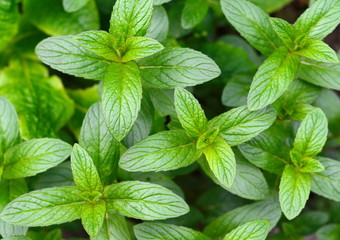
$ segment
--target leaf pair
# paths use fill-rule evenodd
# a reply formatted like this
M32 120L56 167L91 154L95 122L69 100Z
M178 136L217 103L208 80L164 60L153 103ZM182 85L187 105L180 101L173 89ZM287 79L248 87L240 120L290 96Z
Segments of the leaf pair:
M148 220L162 219L179 216L188 212L188 207L182 199L167 189L155 184L145 183L137 181L128 181L115 184L104 187L101 181L96 168L89 154L82 148L76 144L73 149L71 157L71 162L73 177L77 187L58 187L39 190L31 192L17 198L7 205L1 214L0 218L10 223L28 226L44 226L72 221L81 218L83 226L90 236L95 236L102 227L106 213L117 213L125 216Z
M250 112L245 106L234 109L215 118L208 122L203 110L198 102L191 93L181 88L176 88L175 93L175 101L176 111L180 122L184 130L172 130L158 133L151 136L127 150L120 159L119 165L124 169L130 171L164 171L176 169L190 165L195 161L204 153L210 168L222 186L229 188L232 184L235 177L236 166L234 154L230 146L234 146L250 139L269 127L274 121L276 117L275 110L271 107L260 111Z

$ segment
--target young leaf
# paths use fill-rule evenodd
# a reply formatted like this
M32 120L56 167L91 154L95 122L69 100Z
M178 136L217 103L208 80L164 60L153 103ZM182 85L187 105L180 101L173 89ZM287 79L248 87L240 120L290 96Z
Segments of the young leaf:
M202 149L208 146L213 143L218 136L219 134L219 128L217 127L213 127L215 128L211 128L207 131L199 136L198 140L197 138L196 147L198 149Z
M186 90L182 88L176 88L175 93L175 105L178 118L186 132L189 136L196 137L203 133L207 130L207 119L204 112L199 103L191 93Z
M136 181L127 181L107 186L104 191L104 197L107 204L107 212L114 212L126 216L146 220L150 220L163 219L175 217L182 215L188 212L189 208L182 198L179 197L169 190L156 184L145 183Z
M262 9L250 2L245 0L221 0L222 10L224 14L228 20L244 38L248 40L249 43L263 54L268 56L278 48L281 44L280 40L273 29L270 22L270 18Z
M90 203L88 202L83 205L81 211L81 216L82 224L87 233L92 237L96 236L101 228L103 224L105 216L106 210L106 202L103 200L99 200L98 202L94 203Z
M57 70L74 76L81 77L88 79L97 80L104 80L106 69L110 63L109 61L83 48L73 39L74 35L66 35L60 36L52 37L45 39L38 44L36 48L36 53L40 60L44 63Z
M221 73L219 68L214 61L205 55L197 51L191 49L174 47L175 48L166 48L162 51L148 58L141 59L138 63L143 81L148 87L163 88L184 87L197 85L218 77Z
M301 162L303 166L301 167L299 167L299 171L302 172L320 172L325 170L325 169L321 163L317 160L312 158L307 157L302 159Z
M17 198L7 205L0 215L0 218L8 222L15 224L27 226L46 226L54 224L59 224L72 221L80 218L81 214L81 208L85 201L80 196L80 191L75 187L59 187L57 188L52 188L34 191L23 195Z
M321 109L316 109L308 114L301 124L296 135L294 143L294 150L298 152L305 157L312 157L316 155L321 152L324 145L327 139L328 128L327 119Z
M83 7L87 4L89 0L63 0L63 6L66 12L73 12L77 11Z
M201 154L201 151L196 150L195 141L182 130L173 130L169 131L160 132L151 136L130 148L123 155L120 160L119 165L122 168L128 171L164 171L176 169L187 166L197 160Z
M105 31L88 31L80 33L74 36L73 39L81 45L81 47L86 49L97 55L107 59L109 60L118 61L120 60L120 57L114 48L115 43L116 41L113 35L112 35Z
M225 140L221 138L217 138L213 144L206 147L203 151L206 157L208 163L211 169L215 176L224 187L230 188L233 183L235 177L236 171L236 166L235 157L231 147L227 144Z
M88 191L90 192L95 191L102 192L103 188L99 175L90 155L79 145L75 143L71 156L71 164L74 181L79 189L82 191Z
M138 240L153 239L172 240L176 239L189 240L210 240L210 238L201 233L186 227L178 226L170 224L158 223L144 223L133 226L134 232Z
M286 217L290 220L294 218L299 215L299 214L305 206L307 200L309 196L311 187L311 176L307 173L303 173L296 170L294 166L290 165L286 165L283 173L281 178L279 194L280 202L282 210Z
M333 31L340 22L340 2L337 0L324 0L320 1L317 1L298 18L294 25L300 34L307 35L309 39L321 40Z
M155 39L161 42L165 40L168 34L169 28L169 21L166 10L163 6L154 6L153 12L152 13L152 17L150 27L149 27L145 36L150 38Z
M208 1L206 0L185 0L185 2L181 17L181 24L184 29L189 29L194 27L202 21L206 15L208 11L209 7Z
M165 48L159 43L159 42L153 39L145 37L131 37L126 40L125 47L125 51L122 57L122 61L126 62L150 56L160 51Z
M306 44L303 48L296 51L294 53L304 57L323 62L334 63L339 63L339 60L334 50L325 43L321 41L317 40L308 40Z
M238 227L231 232L226 235L224 239L225 240L239 240L243 239L252 240L265 240L268 234L270 225L268 221L264 220L255 220L250 222L249 222Z
M110 24L110 33L117 38L120 38L122 44L128 37L137 36L141 36L145 35L148 28L150 24L152 14L153 0L133 0L135 1L127 0L118 0L115 4L111 17Z
M142 88L141 81L137 64L133 62L123 64L119 63L111 63L108 68L102 88L102 104L104 117L108 128L114 137L119 141L123 139L127 135L137 118L140 107L142 95Z
M287 48L292 49L295 47L295 43L294 43L296 36L296 31L294 27L295 26L293 26L284 20L279 18L271 18L271 24L273 28L276 33L287 47Z
M11 179L28 177L29 176L33 176L37 174L45 171L50 168L54 167L69 157L72 149L70 145L60 140L56 139L35 139L27 141L15 146L5 153L4 157L4 161L5 167L3 174L3 178Z
M86 151L91 157L100 177L103 182L109 182L116 176L115 170L118 164L119 142L112 136L107 127L105 123L104 117L102 111L102 106L100 102L93 105L88 111L83 121L79 137L79 143Z
M227 141L229 145L233 146L249 140L268 128L272 125L276 118L276 113L274 107L269 107L256 111L250 112L246 106L242 106L237 108L233 109L214 118L209 122L209 127L219 127L220 131L220 136Z
M18 143L20 139L19 133L19 129L18 116L14 107L12 103L6 98L0 95L0 108L2 112L0 116L0 149L4 152Z
M297 73L300 60L300 57L290 53L285 47L283 47L275 51L272 55L271 54L259 68L257 72L251 85L250 91L248 95L248 107L251 111L260 109L272 103L282 95L287 89Z

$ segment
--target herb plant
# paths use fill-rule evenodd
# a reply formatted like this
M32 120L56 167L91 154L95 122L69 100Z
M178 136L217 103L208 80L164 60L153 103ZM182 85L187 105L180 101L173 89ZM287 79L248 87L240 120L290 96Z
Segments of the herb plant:
M335 39L340 21L340 0L311 0L296 8L297 1L286 0L117 0L1 0L0 8L0 238L6 240L60 240L64 239L119 240L300 240L307 236L322 240L340 240L340 194L339 131L340 109L340 53ZM298 17L285 16L286 5L295 10Z

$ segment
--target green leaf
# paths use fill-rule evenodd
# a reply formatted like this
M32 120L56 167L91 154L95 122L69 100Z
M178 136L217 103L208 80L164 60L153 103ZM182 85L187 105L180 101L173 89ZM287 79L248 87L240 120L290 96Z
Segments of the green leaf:
M338 90L340 90L340 64L336 63L325 63L303 58L301 62L298 74L300 78L315 85L327 88Z
M277 49L281 44L281 42L271 25L270 18L263 10L252 3L245 0L221 0L222 10L224 14L228 20L245 39L255 48L265 55L269 55Z
M297 152L293 150L290 153L292 162L293 162L300 172L305 172L309 173L314 172L320 172L325 170L325 169L321 163L316 159L309 157L303 157Z
M159 115L163 117L168 115L172 116L176 116L176 112L174 102L174 89L168 89L146 88L148 89L144 89L144 91L147 90L147 91L150 96L152 103L153 104L158 115Z
M27 226L46 226L54 224L61 224L61 223L73 221L80 218L81 214L81 208L85 201L79 196L80 192L76 187L59 187L57 188L52 188L34 191L23 195L17 198L7 205L0 215L0 218L8 222L15 224Z
M312 174L312 185L311 190L317 194L325 197L335 201L340 201L340 162L335 160L330 159L328 158L320 157L318 159L324 167L325 169L324 171Z
M178 226L170 224L158 223L143 223L134 226L134 232L137 238L137 240L154 239L171 240L177 239L188 240L209 240L210 238L199 232L198 232L186 227Z
M276 198L272 199L269 199L242 206L231 211L217 218L213 221L204 229L204 233L214 239L224 237L228 233L239 226L248 222L259 219L268 220L270 223L270 229L274 228L279 220L281 216L281 211L280 206Z
M217 127L210 129L204 133L200 135L197 141L196 146L197 149L202 149L208 146L213 143L218 136L219 134L219 128Z
M181 18L181 25L182 25L184 29L189 29L194 27L202 21L206 15L208 11L209 7L208 1L206 0L185 0L184 9L183 7Z
M296 137L294 143L294 150L298 152L305 157L312 157L316 155L321 152L324 145L327 139L328 128L327 119L321 109L316 109L308 114L301 124L297 132Z
M68 144L58 139L48 139L35 139L27 141L15 146L5 153L4 158L5 169L4 170L3 177L9 179L22 178L35 175L39 173L43 172L50 168L54 167L69 157L71 153L71 146Z
M76 34L85 31L90 30L94 30L99 29L99 18L97 9L95 1L91 0L79 10L74 12L65 12L64 9L63 4L61 0L51 0L47 1L33 0L24 0L23 6L23 10L27 19L31 22L37 27L44 32L49 35L57 35ZM72 0L73 4L76 0Z
M323 62L334 63L339 63L339 60L334 50L325 43L321 41L317 40L308 40L306 44L303 48L298 50L294 52L295 54L315 60Z
M303 173L296 170L294 166L290 165L286 165L283 173L281 178L279 194L280 202L282 210L286 217L290 220L294 218L299 215L299 214L305 206L306 202L309 197L311 186L311 176L307 173Z
M230 79L223 90L222 95L222 101L223 105L233 107L237 107L248 104L247 103L247 95L250 89L250 87L252 80L252 76L244 75L236 75Z
M90 155L79 145L75 143L71 156L71 164L74 181L79 189L82 191L90 191L88 192L96 191L101 192L103 189L99 175Z
M340 225L338 224L328 224L326 225L321 227L316 233L316 234L319 239L332 240L336 240L339 238L340 234Z
M63 0L63 6L65 11L68 12L75 12L79 10L87 4L89 0Z
M123 240L132 240L128 224L126 220L123 216L116 214L106 214L105 216L103 225L98 234L96 237L92 237L91 240L104 240L102 239L109 240L118 240L116 239Z
M98 202L94 203L90 203L88 202L83 205L81 211L81 216L82 224L87 233L92 237L96 236L101 228L103 224L105 216L106 210L106 202L103 200L99 200Z
M18 4L17 4L13 2L9 2L9 7L8 9L0 8L0 17L1 15L0 24L1 28L0 29L0 51L1 51L12 41L13 37L17 34L19 26L19 23L20 17Z
M264 10L268 13L271 13L281 9L286 5L293 1L291 0L249 0L252 2L263 9Z
M300 60L300 57L290 53L288 51L286 48L283 47L275 51L272 55L271 54L259 68L257 72L251 85L250 91L248 95L248 106L250 110L257 110L262 108L272 103L280 97L288 88L291 83L294 79L297 73Z
M114 137L119 141L123 139L129 132L138 116L138 113L140 109L142 94L142 86L140 78L138 66L135 62L124 63L126 64L115 63L111 63L108 68L102 88L102 104L104 117L108 128Z
M57 70L74 76L81 77L88 79L97 80L104 80L106 69L109 65L109 61L83 48L73 39L74 35L68 35L62 36L52 37L45 39L37 45L36 49L36 53L40 60L44 63Z
M274 107L269 107L256 111L250 112L246 106L243 106L233 109L214 118L209 122L209 127L219 127L220 131L220 136L227 141L228 144L232 146L237 145L249 140L268 128L272 125L276 118L276 113Z
M86 49L97 55L107 59L109 60L118 61L120 60L120 57L117 52L114 48L114 47L116 40L113 35L112 35L105 31L87 31L81 33L74 36L73 39L81 45L81 47Z
M236 171L236 166L235 157L231 147L227 144L225 140L221 138L217 138L213 144L203 149L205 155L210 168L223 187L230 188L233 183L235 177Z
M3 240L33 240L29 237L21 236L16 236L14 237L10 237L2 239Z
M238 227L231 232L226 235L224 239L225 240L239 240L243 239L252 240L265 240L268 234L270 225L268 221L264 220L255 220L250 222L249 222Z
M136 181L127 181L107 186L104 191L104 197L107 204L107 212L114 212L126 216L146 220L150 220L163 219L175 217L185 214L189 211L189 208L182 198L179 197L169 190L156 184L145 183Z
M184 87L197 85L218 77L220 74L220 70L214 61L205 55L197 51L191 49L174 47L175 48L166 48L162 51L150 57L142 59L138 62L142 79L145 85L149 87L160 88Z
M292 49L295 47L296 31L296 29L290 24L286 21L280 18L271 18L271 24L273 28L276 33L287 47L287 48Z
M19 129L18 117L16 111L16 110L11 102L6 98L0 95L0 108L2 112L0 116L0 149L4 152L11 147L12 147L17 144L20 140Z
M191 93L186 90L182 88L176 88L175 93L175 106L178 118L186 132L189 136L196 137L203 133L207 130L207 119L203 110L199 103Z
M105 123L104 117L102 111L102 106L100 102L93 105L88 111L83 121L79 137L79 143L86 151L90 155L95 166L101 179L104 183L112 181L116 176L116 169L118 164L119 146L119 142L112 136L107 127Z
M159 42L153 39L145 37L131 37L126 40L125 47L125 51L122 57L122 61L126 62L150 56L160 51L165 48L159 43Z
M149 27L145 36L150 38L155 39L161 42L165 40L168 34L169 28L169 21L166 10L163 6L154 6L154 8L152 14L151 22Z
M307 35L309 39L321 40L333 31L337 26L340 22L340 2L337 0L324 0L316 2L300 16L294 25L300 34Z
M308 104L296 103L298 104L292 105L294 106L288 109L289 113L289 119L297 121L303 121L304 118L311 112L315 110L315 107L312 106Z
M145 35L148 28L150 24L152 14L153 4L153 0L137 0L133 1L127 0L118 0L115 4L111 17L110 24L110 33L114 35L116 38L120 38L122 43L128 38L134 36L141 36Z
M119 165L122 168L128 171L164 171L176 169L187 166L197 160L201 154L201 151L196 150L195 141L182 130L173 130L169 131L160 132L151 136L130 148L123 155L120 160Z

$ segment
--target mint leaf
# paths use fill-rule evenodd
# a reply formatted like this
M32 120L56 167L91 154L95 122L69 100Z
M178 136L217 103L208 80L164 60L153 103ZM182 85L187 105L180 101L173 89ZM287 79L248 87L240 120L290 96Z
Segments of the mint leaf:
M0 108L2 112L0 116L0 145L1 145L0 149L4 152L11 147L17 144L20 140L19 129L18 116L14 107L12 103L6 98L0 95Z
M225 240L237 240L241 239L254 240L265 240L268 234L270 225L268 221L264 220L255 220L250 222L249 222L238 227L231 232L226 235L224 239Z
M209 240L210 238L199 232L193 230L189 228L170 224L158 223L143 223L134 226L134 232L137 238L137 240L152 239L172 240L174 239L191 240L198 240L196 239L205 240Z
M312 158L307 157L302 159L301 162L303 166L301 167L299 167L299 171L302 172L320 172L325 170L325 169L321 163L317 160Z
M91 240L104 240L102 239L109 240L118 240L116 239L123 240L132 240L129 227L127 222L126 220L123 216L116 214L106 214L104 220L103 226L102 227L97 235L97 236L91 238Z
M327 139L328 128L327 119L321 109L316 109L308 114L301 124L297 132L296 137L294 143L294 150L298 152L303 156L308 157L312 157L316 155L321 152L324 145Z
M236 75L230 79L223 90L222 95L222 101L223 105L233 107L237 107L248 104L247 103L247 95L249 91L252 80L252 76L244 75Z
M149 88L145 89L144 88L144 92L146 89L148 93L154 106L157 113L159 115L163 117L168 115L172 116L176 116L176 112L174 102L174 90L172 89L161 89L153 88L147 89Z
M2 239L12 238L16 236L24 236L27 234L28 228L28 227L21 226L8 223L4 221L0 220L0 233L3 238Z
M311 190L317 194L325 197L335 201L340 201L340 162L335 160L329 159L330 158L319 157L318 159L324 167L325 169L324 171L315 173L312 174L312 185Z
M160 51L165 48L159 43L159 42L153 39L145 37L131 37L126 40L124 47L125 51L122 57L122 61L126 62L150 56Z
M173 0L154 0L154 5L160 5L171 1Z
M107 203L107 212L114 212L126 216L146 220L150 220L163 219L175 217L182 215L188 212L189 208L182 198L179 197L169 190L156 184L145 183L136 181L127 181L105 187L104 194L104 198Z
M90 191L88 192L96 191L101 192L103 189L97 170L89 154L79 145L75 144L72 151L71 158L71 164L74 181L79 189L83 191Z
M250 110L257 110L262 108L272 103L280 97L288 88L297 73L300 60L300 57L290 53L285 47L281 47L272 54L264 62L259 68L257 72L251 85L250 91L248 95L248 106Z
M311 176L307 173L303 173L296 170L294 166L290 165L286 165L283 173L281 178L279 194L280 202L282 210L286 217L290 220L294 218L299 215L299 214L305 206L307 200L309 196L311 187Z
M294 52L295 54L315 60L323 62L335 63L339 63L339 60L334 50L325 43L321 41L317 40L308 40L302 49L300 49Z
M120 167L128 171L164 171L176 169L187 166L197 160L201 154L201 151L196 150L195 140L187 135L183 130L173 130L169 131L160 132L151 136L130 148L121 157L119 164Z
M63 6L66 12L73 12L77 11L83 7L87 4L89 0L63 0Z
M252 46L258 50L263 54L268 56L278 48L281 44L280 40L273 29L270 22L270 17L260 8L252 3L245 0L221 0L222 10L224 14L228 20L236 29Z
M123 64L119 63L111 63L108 68L102 88L102 104L104 117L109 130L118 141L122 140L129 132L137 118L140 107L142 95L142 87L138 68L137 64L133 62Z
M107 59L110 60L116 61L120 61L120 57L117 52L114 48L116 40L113 35L112 35L105 31L88 31L80 33L74 36L73 39L81 45L81 47L86 49L97 55Z
M175 106L178 118L186 132L189 136L196 137L198 136L207 130L207 119L204 112L199 103L191 93L182 88L176 88L175 93Z
M109 65L109 61L83 48L73 39L74 35L67 35L65 36L60 36L52 37L45 39L38 44L36 48L36 53L40 60L44 63L57 70L74 76L81 77L88 79L99 80L104 80L106 69Z
M217 127L213 128L211 128L204 133L200 135L198 139L197 138L196 148L198 149L202 149L208 146L213 143L218 136L219 134L219 128Z
M121 38L122 44L128 37L137 36L141 36L145 35L148 28L150 24L152 14L153 0L137 0L133 1L127 0L118 0L115 4L111 17L110 24L110 33L117 38Z
M87 233L92 237L96 236L101 228L103 224L105 216L106 210L106 202L103 200L99 200L98 202L94 203L90 203L88 202L83 205L81 211L81 216L82 224Z
M145 36L150 38L155 39L161 42L165 40L168 34L169 28L169 21L166 10L163 6L154 6L150 25Z
M295 47L296 31L296 29L290 24L284 20L279 18L271 18L271 24L273 28L276 33L287 47L287 48L292 49Z
M70 156L71 152L71 146L63 141L56 139L34 139L22 143L12 148L4 154L4 160L5 168L3 174L3 178L11 179L28 177L29 176L33 176L57 165L63 161Z
M236 171L236 166L235 157L231 147L227 144L225 140L221 138L217 138L213 144L203 149L205 155L210 168L223 187L230 188L233 183L235 177Z
M220 135L229 145L233 146L249 140L268 128L272 125L276 118L276 113L274 107L269 107L256 111L250 112L246 106L243 106L233 109L214 118L209 122L209 127L219 127L220 131Z
M14 2L9 2L9 7L8 9L0 8L0 16L1 14L0 24L1 28L0 29L0 51L1 51L12 41L13 37L17 34L19 26L20 17L18 4L12 3Z
M119 142L112 136L107 127L105 123L104 117L102 111L102 107L100 102L93 105L88 111L83 121L79 137L79 143L86 151L91 157L100 177L103 182L110 182L116 176L115 170L118 164Z
M142 59L138 62L142 79L145 85L149 87L162 88L184 87L197 85L218 77L220 74L220 69L213 60L201 53L191 49L174 47L172 48L166 48L162 51L150 57Z
M300 16L294 25L300 34L307 35L310 39L321 40L333 31L340 22L340 4L338 0L323 0L316 2Z
M202 21L206 15L208 11L209 7L208 1L206 0L185 0L185 2L181 17L181 25L182 25L184 29L189 29L194 27Z
M81 217L81 208L85 201L80 196L80 191L75 187L59 187L57 188L52 188L34 191L23 195L17 198L7 205L0 215L0 218L8 222L15 224L27 226L45 226L73 221Z

